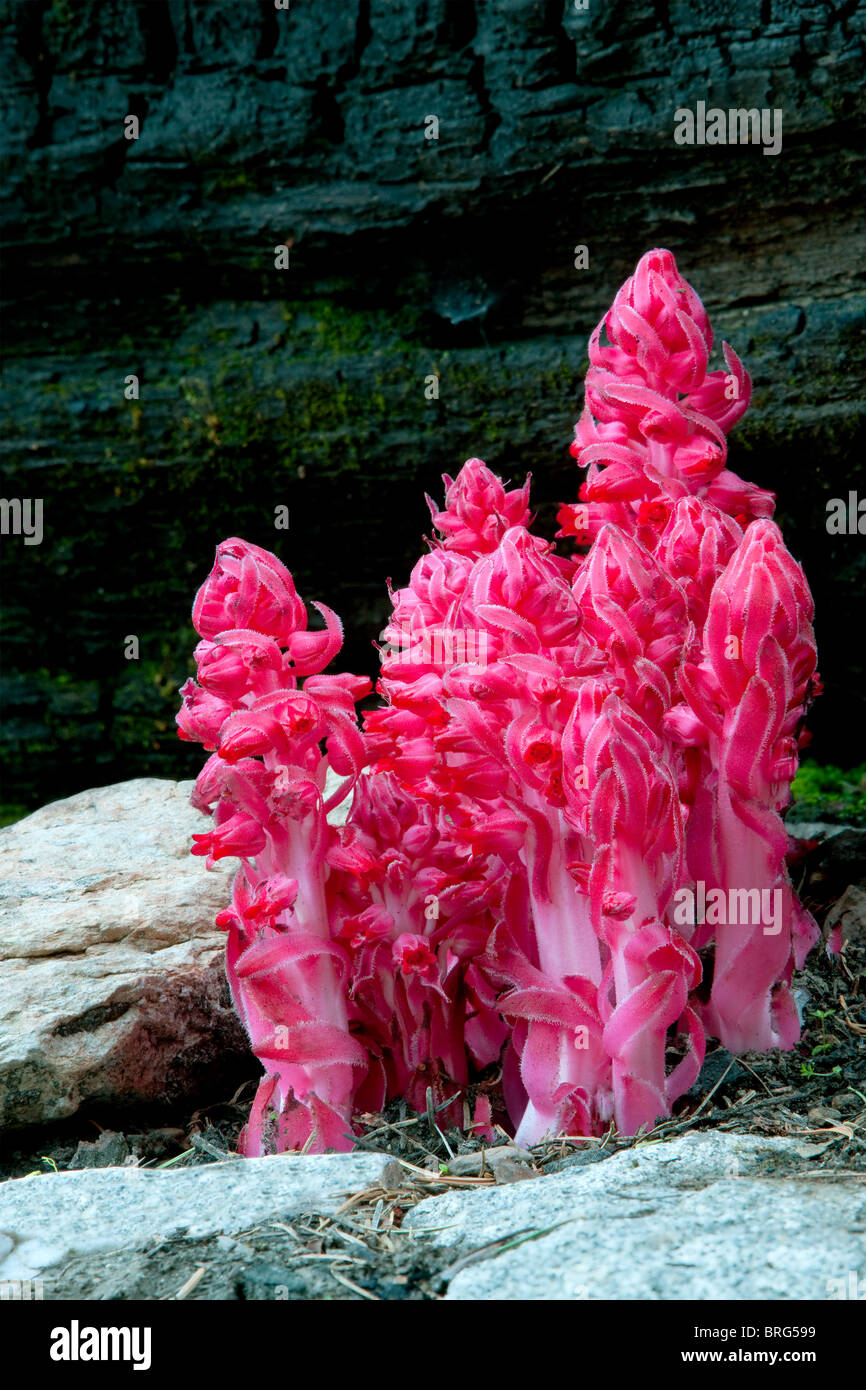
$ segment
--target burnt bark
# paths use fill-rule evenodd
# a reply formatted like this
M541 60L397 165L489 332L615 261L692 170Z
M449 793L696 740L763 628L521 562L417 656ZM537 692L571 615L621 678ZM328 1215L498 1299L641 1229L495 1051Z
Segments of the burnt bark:
M864 757L864 537L828 535L825 503L862 485L864 272L863 3L589 0L588 10L542 0L293 0L290 11L207 0L34 0L12 6L3 22L7 108L4 126L6 348L2 496L44 499L45 539L39 547L3 536L5 799L27 805L120 776L192 772L201 757L174 742L175 689L190 667L189 603L220 538L235 533L280 552L305 595L334 605L347 623L344 668L371 671L387 605L384 578L404 581L430 523L422 495L474 453L505 477L532 471L538 526L552 536L557 502L574 499L580 478L567 450L580 402L587 336L641 253L666 244L755 378L753 407L732 438L731 467L779 495L778 517L815 590L825 695L812 716L818 755L848 765ZM781 110L784 146L774 157L755 146L679 146L673 140L675 110L706 104ZM140 661L123 660L126 635L140 637ZM290 508L289 532L273 529L278 505ZM140 399L124 399L125 377L140 377ZM276 245L289 246L289 270L274 269ZM589 247L589 269L575 270L575 245ZM140 139L124 138L126 116L139 118ZM439 399L424 396L428 376L439 376Z

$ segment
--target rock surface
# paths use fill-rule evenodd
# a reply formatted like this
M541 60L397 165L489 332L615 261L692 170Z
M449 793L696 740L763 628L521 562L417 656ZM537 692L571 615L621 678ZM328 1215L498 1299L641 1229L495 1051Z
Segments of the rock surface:
M429 1228L434 1247L446 1247L454 1259L446 1295L449 1300L697 1299L702 1300L794 1299L823 1300L848 1283L850 1271L866 1276L866 1183L861 1175L817 1177L807 1171L796 1143L786 1138L760 1138L708 1132L635 1147L603 1161L575 1166L535 1181L437 1197L418 1204L407 1217L407 1223L419 1236Z
M158 1238L230 1235L267 1220L284 1220L308 1212L331 1213L348 1194L370 1184L381 1173L382 1159L372 1155L344 1154L305 1156L290 1154L274 1158L240 1159L176 1172L130 1168L110 1168L41 1175L0 1183L0 1279L51 1278L50 1271L72 1258L143 1247Z
M171 1102L231 1073L249 1054L228 994L223 965L224 937L214 926L214 915L227 904L233 865L222 860L212 872L189 854L190 835L204 828L208 821L188 804L192 784L143 779L89 791L45 807L0 835L0 1129L61 1120L88 1102L124 1107L147 1101Z
M829 906L830 912L824 923L825 932L829 933L838 923L843 923L843 941L847 942L862 934L863 897L866 892L866 829L859 827L842 827L839 831L822 840L807 856L804 867L808 877L808 894L822 917Z
M284 1156L222 1163L176 1172L115 1168L36 1176L0 1184L0 1279L44 1279L44 1298L173 1298L192 1281L184 1297L246 1299L437 1298L466 1301L681 1300L822 1300L854 1297L866 1284L866 1182L862 1173L821 1171L798 1140L707 1132L638 1146L606 1158L594 1151L561 1162L558 1171L505 1185L451 1191L416 1205L381 1250L368 1230L372 1211L347 1213L365 1224L339 1226L324 1252L312 1221L315 1214L333 1216L345 1194L385 1185L381 1155ZM333 1282L340 1269L351 1283Z
M86 1104L114 1110L145 1102L170 1103L207 1092L226 1100L240 1079L260 1073L232 1005L224 972L224 935L214 927L214 916L228 904L236 860L219 860L212 871L190 853L191 835L206 830L210 821L190 805L191 782L139 779L86 792L48 805L0 834L0 1130L64 1120ZM330 812L332 823L344 824L351 796ZM329 771L326 796L343 781Z
M866 941L866 891L861 887L853 884L848 886L826 918L824 927L826 935L830 936L838 925L841 929L839 939L840 945L843 949L853 941Z
M846 767L864 758L863 657L849 637L866 626L863 547L855 535L828 536L825 504L855 488L863 455L864 265L863 4L816 1L590 0L585 10L547 0L318 0L285 10L220 0L77 0L11 5L1 26L6 112L2 126L6 273L4 496L45 499L45 537L41 546L3 545L5 602L20 621L7 640L3 680L7 799L32 806L59 792L135 774L192 775L195 755L172 738L172 721L193 640L185 615L220 538L236 533L281 552L304 595L330 603L346 621L345 670L376 670L371 644L387 612L385 576L403 584L430 525L422 497L473 453L518 480L531 468L540 530L552 537L557 501L573 499L580 478L566 450L578 412L587 336L644 249L667 244L755 378L754 406L732 437L732 467L778 494L787 539L816 589L825 695L810 717L817 755ZM768 158L758 148L676 145L674 111L697 103L783 112L783 150ZM123 660L124 633L139 635L141 661ZM275 506L289 507L289 533L274 532ZM274 269L275 245L290 245L290 269ZM589 269L575 269L575 244L588 246ZM123 396L128 373L139 376L139 399ZM123 138L128 114L140 119L139 139ZM439 376L438 399L424 394L429 374ZM427 116L439 118L438 139L426 139Z

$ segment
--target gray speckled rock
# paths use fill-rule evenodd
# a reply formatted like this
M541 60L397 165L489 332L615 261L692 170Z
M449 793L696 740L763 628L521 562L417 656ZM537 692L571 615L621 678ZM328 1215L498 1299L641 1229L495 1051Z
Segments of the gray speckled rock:
M210 872L189 854L190 834L207 827L206 819L189 805L190 783L142 779L89 791L47 806L0 834L0 1127L52 1122L73 1114L85 1100L113 1103L172 1099L197 1086L219 1058L247 1050L223 977L223 936L214 926L214 916L227 902L232 868L223 862Z
M49 1283L51 1269L77 1257L140 1247L159 1237L231 1235L270 1220L284 1220L305 1212L330 1212L349 1194L371 1184L382 1173L382 1157L356 1154L308 1155L288 1154L274 1157L232 1161L179 1171L112 1168L33 1176L0 1184L0 1280L26 1280L41 1276Z
M820 821L807 821L789 820L785 822L785 830L793 837L807 840L812 839L821 841L829 839L845 830L855 828L847 824L839 824Z
M510 1248L490 1250L452 1273L446 1297L451 1300L700 1299L827 1299L866 1274L866 1180L860 1175L815 1177L806 1167L794 1140L710 1133L642 1145L606 1160L512 1186L453 1193L418 1204L406 1221L418 1235L431 1228L430 1242L453 1251L455 1263L498 1241Z
M142 1101L172 1101L218 1079L221 1066L230 1078L249 1048L230 1001L224 970L224 935L214 927L214 916L227 905L236 860L221 860L212 871L189 853L192 833L206 831L210 820L188 804L193 783L139 779L82 793L44 807L0 834L0 1128L52 1122L73 1114L84 1101L127 1105ZM344 821L350 798L331 813L336 822ZM329 792L341 779L331 778Z

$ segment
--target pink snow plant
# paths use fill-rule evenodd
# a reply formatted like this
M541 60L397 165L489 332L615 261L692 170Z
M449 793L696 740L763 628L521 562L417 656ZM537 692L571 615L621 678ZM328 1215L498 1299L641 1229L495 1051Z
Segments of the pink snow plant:
M359 720L355 705L372 691L365 676L324 673L342 647L341 621L318 603L324 629L312 631L289 572L274 555L236 538L224 541L195 602L197 679L184 685L179 734L210 751L192 798L213 824L194 838L193 855L240 860L229 907L220 914L231 994L264 1072L241 1143L242 1153L352 1148L357 1116L400 1098L422 1111L430 1093L449 1123L472 1123L484 1135L497 1117L526 1145L555 1134L598 1135L613 1121L625 1135L654 1124L698 1078L708 1037L734 1051L793 1047L800 1030L789 984L818 934L790 886L783 819L810 701L819 690L809 588L772 518L775 498L727 469L727 434L749 405L751 378L727 343L724 369L708 371L713 336L704 307L666 250L645 254L590 339L584 408L571 451L585 474L577 502L561 507L559 537L576 539L569 555L530 531L529 482L510 490L474 457L446 485L444 508L429 502L437 538L392 601L377 691L383 701ZM346 800L345 825L332 824L327 813Z

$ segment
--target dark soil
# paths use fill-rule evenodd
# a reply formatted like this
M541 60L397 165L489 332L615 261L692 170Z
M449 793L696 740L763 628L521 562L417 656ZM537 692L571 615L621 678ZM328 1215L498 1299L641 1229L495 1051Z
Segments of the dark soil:
M317 1229L323 1218L307 1217L277 1229L262 1225L232 1236L221 1235L203 1239L176 1237L154 1242L149 1249L137 1248L75 1259L61 1269L52 1269L46 1296L52 1300L78 1299L127 1301L176 1299L180 1295L189 1301L378 1300L425 1300L437 1297L437 1266L444 1266L448 1259L418 1245L406 1234L401 1242L395 1237L388 1247L360 1239L331 1221L320 1234Z

